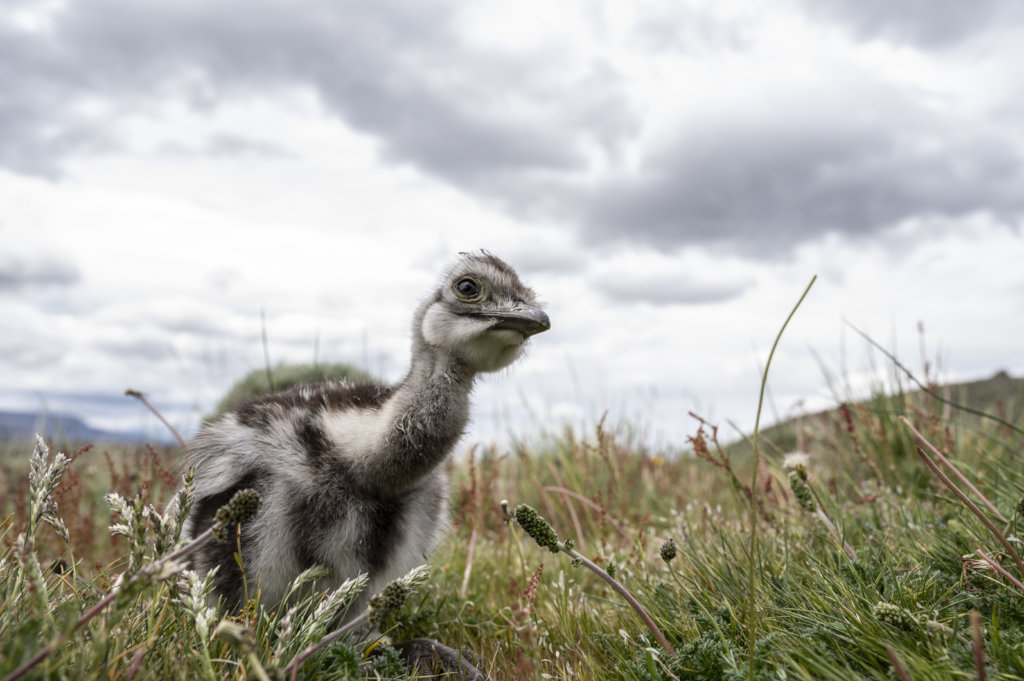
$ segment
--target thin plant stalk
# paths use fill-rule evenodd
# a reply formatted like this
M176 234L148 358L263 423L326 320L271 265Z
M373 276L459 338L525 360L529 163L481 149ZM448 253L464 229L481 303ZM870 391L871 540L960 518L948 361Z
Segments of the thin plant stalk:
M887 656L894 670L901 681L912 681L911 677L897 657L896 652L892 647L887 645L886 650Z
M522 504L515 508L513 515L519 525L537 544L553 553L561 552L570 556L577 565L582 564L604 580L629 603L665 650L674 656L678 655L667 639L643 607L627 589L606 571L574 550L572 540L560 541L554 529L548 521L542 517L530 505ZM502 502L503 509L507 509L507 502ZM512 532L514 538L517 534Z
M557 486L545 486L540 489L545 492L553 492L569 496L579 501L594 510L602 514L603 518L624 538L629 540L630 536L615 519L610 516L603 507L583 495L563 487Z
M142 392L129 388L125 390L125 395L133 397L137 399L153 413L164 425L172 434L184 449L188 449L187 443L177 431L148 400Z
M986 674L984 658L984 646L981 628L981 614L976 610L972 610L969 615L970 623L972 631L972 646L974 657L977 681L986 681Z
M565 506L570 517L575 532L575 536L580 544L581 548L585 548L585 542L583 538L584 533L574 506L565 494L561 494L561 500ZM552 473L557 479L558 475L551 463L547 462ZM541 488L544 493L548 493L545 488Z
M834 524L821 508L819 503L819 507L815 509L815 515L829 531L835 541L839 544L850 559L856 561L857 555L853 548L844 540L843 540Z
M469 584L472 571L475 553L475 549L478 537L478 530L474 527L471 533L467 551L466 565L464 571L463 579L460 588L459 594L461 600L465 601L467 597Z
M560 543L561 550L596 574L611 586L618 594L622 596L637 613L662 647L673 656L678 655L660 629L643 607L626 588L606 571L573 549L567 547Z
M1007 539L981 510L939 467L920 444L917 449L919 455L926 464L936 475L985 525L1000 542L1014 561L1020 573L1024 576L1024 566L1018 553ZM901 416L900 418L920 443L933 452L937 451L933 445L917 430L905 416Z
M994 570L1007 579L1024 593L1024 584L1010 574L997 562L980 549L975 552L978 555L994 569Z
M756 494L760 461L759 438L759 428L770 365L776 349L788 324L816 281L817 275L814 275L782 325L773 343L766 362L762 376L752 441L753 453L753 462L752 481L750 486L751 494L751 532L749 548L749 574L746 616L749 638L749 668L748 677L750 681L754 681L755 673L755 656L756 633L755 600L756 583L755 576L755 564L757 544L757 530L758 510L756 500Z
M974 484L969 481L957 467L936 448L929 443L926 442L935 459L942 464L972 493L995 515L998 520L1004 523L1009 522L1007 518L991 503L985 495L978 490Z
M874 340L865 332L848 322L848 326L870 344L881 352L898 368L903 371L910 380L921 390L938 401L964 412L995 421L1020 435L1024 435L1024 429L1006 419L990 413L951 401L925 385L904 365L889 351Z

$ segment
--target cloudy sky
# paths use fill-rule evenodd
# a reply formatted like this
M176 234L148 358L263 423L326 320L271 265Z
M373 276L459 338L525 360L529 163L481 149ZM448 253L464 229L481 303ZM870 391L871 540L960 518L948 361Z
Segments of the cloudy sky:
M772 418L831 404L826 370L861 388L887 371L846 324L854 324L919 368L923 351L950 381L1024 372L1024 245L1020 225L1024 204L1024 6L1017 0L773 0L572 1L252 0L2 0L0 27L0 409L72 412L103 428L155 428L152 417L123 390L140 389L181 429L191 432L235 379L262 364L261 311L272 361L347 361L397 381L407 368L410 315L457 252L485 247L512 263L546 301L553 330L536 338L526 360L478 385L474 439L572 422L630 421L655 445L676 446L695 428L689 409L717 422L752 427L762 366L775 333L813 275L820 277L783 339L771 376Z

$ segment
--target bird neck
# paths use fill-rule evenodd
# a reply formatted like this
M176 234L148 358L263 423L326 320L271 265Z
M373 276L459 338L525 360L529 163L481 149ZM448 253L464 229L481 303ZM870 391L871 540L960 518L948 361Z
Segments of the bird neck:
M388 418L388 425L370 470L365 471L368 483L382 491L397 493L413 485L428 475L445 460L464 431L469 418L469 398L475 374L458 360L418 339L413 348L413 361L407 376L392 394L384 408Z
M406 377L398 387L393 398L399 407L400 419L403 426L413 426L420 436L430 438L430 445L439 444L448 437L451 445L461 436L469 417L469 398L476 375L465 364L450 354L422 342L414 344L412 364Z

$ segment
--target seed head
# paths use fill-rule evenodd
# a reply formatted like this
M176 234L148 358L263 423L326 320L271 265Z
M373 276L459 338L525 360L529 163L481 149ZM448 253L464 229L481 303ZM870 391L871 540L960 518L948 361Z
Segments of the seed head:
M789 474L789 484L801 508L809 512L814 512L817 508L810 488L806 481L806 474L802 477L799 470L792 470Z
M883 602L879 602L872 609L872 613L877 620L892 627L905 631L914 631L918 629L920 624L918 619L906 609L891 603Z
M216 528L214 532L214 537L217 541L224 542L227 538L227 528L246 522L256 515L259 504L259 493L252 489L244 489L235 493L229 502L218 510L215 517Z
M675 557L677 553L677 546L672 538L668 538L660 547L660 557L667 563L671 562Z
M518 523L527 534L531 537L542 547L547 548L553 553L559 553L559 538L550 523L541 516L530 505L520 504L514 510L514 515Z
M401 608L409 597L426 579L429 574L429 568L426 564L412 570L405 576L391 582L378 594L371 598L369 603L370 613L370 621L373 626L380 628L390 613L394 612Z

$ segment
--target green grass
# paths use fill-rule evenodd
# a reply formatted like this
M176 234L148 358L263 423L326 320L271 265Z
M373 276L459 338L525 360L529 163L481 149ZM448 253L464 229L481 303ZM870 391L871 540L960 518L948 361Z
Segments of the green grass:
M961 679L981 679L974 656L980 651L987 679L1024 679L1024 592L980 559L979 548L1018 580L1024 578L1002 543L922 462L903 415L966 476L1007 520L994 522L1003 537L1016 537L1024 486L1020 432L994 421L951 408L925 393L896 390L761 434L761 467L756 490L750 491L752 458L740 447L722 449L713 426L694 420L689 455L671 457L650 451L602 424L591 431L539 435L508 450L478 448L452 465L453 530L432 560L431 577L388 622L392 639L423 635L478 652L493 679L750 679L751 639L747 612L754 613L753 672L756 679ZM226 615L210 610L181 575L140 583L74 632L77 620L115 586L117 578L166 555L169 529L159 530L159 515L173 495L183 454L177 448L131 450L94 448L76 454L51 495L67 528L67 543L39 514L27 477L32 443L8 443L0 474L4 495L0 515L0 678L11 673L51 641L58 644L24 679L274 678L296 654L331 630L333 622L315 620L316 596L299 603L283 636L284 612L265 612L256 602L231 621L249 628L248 638L213 633ZM581 554L608 570L640 601L678 654L669 656L634 612L603 580L566 556L540 547L503 513L502 501L533 506ZM298 679L405 678L397 661L386 656L365 660L358 642L342 640L309 657L298 669ZM129 502L125 514L139 513L130 536L111 536L108 525L125 522L103 498L112 489ZM802 475L783 468L783 455L797 441L808 456ZM750 498L757 502L758 542L750 564ZM679 549L671 562L662 561L658 549L671 536ZM999 407L1005 421L1023 423L1012 402ZM973 644L970 612L980 612L980 645ZM814 506L802 505L794 491L809 492Z

